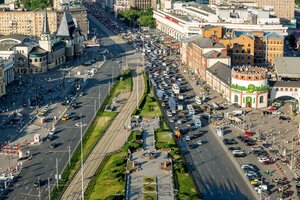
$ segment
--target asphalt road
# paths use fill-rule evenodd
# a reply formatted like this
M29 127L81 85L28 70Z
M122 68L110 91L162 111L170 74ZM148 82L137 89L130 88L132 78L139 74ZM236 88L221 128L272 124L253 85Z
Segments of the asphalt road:
M195 181L200 194L203 199L216 200L234 199L238 200L249 199L249 200L256 199L252 191L246 184L247 184L240 173L239 173L234 164L222 147L207 123L202 122L205 126L202 128L196 128L194 127L190 128L185 124L180 124L180 125L170 122L170 117L167 117L165 109L164 109L163 113L171 129L174 130L176 126L183 129L189 129L188 133L193 139L187 142L182 138L179 142L183 155L186 161L187 166ZM183 105L192 104L197 112L199 112L199 106L196 105L194 100L195 92L190 88L192 88L187 82L179 87L184 87L189 88L189 91L183 92L184 96L188 96L192 98L188 98ZM203 145L198 145L197 141L200 137L203 141ZM191 117L187 115L187 122L191 122ZM160 77L163 77L162 73L160 73ZM172 83L168 82L166 83L170 85ZM160 81L160 78L155 79ZM159 63L157 66L161 66ZM159 86L159 81L157 83Z
M70 145L72 153L80 141L80 129L74 125L78 121L69 120L67 121L58 123L56 128L59 132L55 135L56 139L51 142L45 142L38 146L34 146L30 149L33 156L32 160L24 164L24 168L16 182L5 197L1 197L1 199L16 199L14 200L23 199L25 200L30 199L39 199L39 193L40 193L42 199L47 199L48 193L48 184L47 179L50 178L51 184L51 188L55 185L56 181L55 179L56 167L56 158L58 161L58 170L60 175L65 166L67 165L68 159L68 149ZM79 108L69 111L74 111L78 114L83 113L83 123L89 124L94 116L94 107L95 101L98 108L99 106L99 93L100 91L101 102L107 93L109 88L109 83L112 78L112 72L114 72L116 77L119 72L119 65L114 61L107 61L95 75L92 79L88 79L83 91L84 91L85 95L76 99L79 104ZM119 46L112 43L108 37L103 38L103 40L107 40L109 45L107 47L111 53L118 55L123 50ZM34 182L38 180L39 177L42 182L42 185L39 192L39 189L33 187ZM50 149L49 147L52 142L59 143L58 147L54 149ZM83 128L84 134L88 126L84 126ZM101 32L102 35L107 36L105 32ZM96 31L100 32L100 28Z

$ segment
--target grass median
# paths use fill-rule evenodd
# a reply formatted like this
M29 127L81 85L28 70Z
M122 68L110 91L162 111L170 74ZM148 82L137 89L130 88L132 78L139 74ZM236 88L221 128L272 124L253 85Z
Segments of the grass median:
M117 96L122 92L127 92L131 91L132 83L131 79L130 70L126 70L119 76L110 93L103 102L101 107L97 113L96 117L93 120L83 137L83 155L84 161L98 142L117 114L116 112L110 112L104 111L105 107L111 103L113 98ZM80 166L80 144L75 150L72 156L70 166L68 165L64 170L62 174L62 180L59 181L59 188L55 188L52 192L51 199L57 199L58 195L59 197L65 186L72 177L73 177Z

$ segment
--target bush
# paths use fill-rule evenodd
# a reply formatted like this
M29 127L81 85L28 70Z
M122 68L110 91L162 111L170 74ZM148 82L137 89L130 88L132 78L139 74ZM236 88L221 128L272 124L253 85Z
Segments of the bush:
M114 194L114 196L110 196L104 199L107 200L123 200L124 199L124 195L115 196Z
M117 160L112 163L112 165L116 167L119 166L120 166L126 163L126 159L119 159L121 160Z

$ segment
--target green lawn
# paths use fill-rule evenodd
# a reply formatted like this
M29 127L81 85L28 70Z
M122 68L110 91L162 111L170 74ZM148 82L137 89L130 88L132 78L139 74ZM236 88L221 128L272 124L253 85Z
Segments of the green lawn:
M178 188L178 193L177 195L178 199L183 200L194 200L201 199L198 194L196 190L193 182L189 174L187 173L174 172L179 184L178 185L177 190Z
M132 79L131 75L130 70L126 70L125 72L124 70L122 77L121 75L122 79L122 82L120 79L118 86L115 91L116 93L125 92L130 92L132 89Z
M98 175L94 186L93 187L92 192L89 198L91 200L103 200L115 194L120 194L124 195L125 183L125 176L124 172L125 168L125 161L124 163L120 162L120 160L122 161L124 157L127 157L127 152L122 151L122 152L117 153L110 156L108 160L104 165L102 170L101 171Z
M107 112L103 111L101 118L100 116L97 117L95 121L91 126L88 131L87 136L84 138L83 143L83 157L85 158L91 150L98 140L101 135L103 134L104 130L108 127L112 120L116 115L118 113L112 112ZM80 152L76 152L76 156L78 156L78 158L74 164L73 165L72 169L68 175L68 179L72 177L76 171L80 164L79 160L80 154Z
M145 116L143 117L148 117L161 116L162 114L160 110L159 106L155 98L154 97L152 89L151 92L148 94L146 96L145 102L141 103L143 104L143 106L141 110L140 115Z

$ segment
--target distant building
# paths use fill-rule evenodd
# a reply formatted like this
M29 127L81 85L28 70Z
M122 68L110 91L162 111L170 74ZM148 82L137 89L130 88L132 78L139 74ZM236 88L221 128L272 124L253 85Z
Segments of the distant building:
M153 11L153 16L156 20L156 28L180 41L181 38L189 37L193 35L202 34L203 28L209 25L212 26L219 26L226 29L231 29L235 31L247 32L249 31L258 32L262 31L267 32L273 32L283 36L287 35L287 27L285 27L280 23L280 19L272 17L268 11L251 7L243 8L241 9L237 6L210 6L191 3L184 3L178 2L172 3L169 1L165 1L164 11L159 9Z
M200 77L205 80L206 78L206 70L216 63L219 62L223 63L227 65L231 65L230 61L230 57L227 56L227 51L222 44L218 43L211 38L205 38L201 40L200 39L193 42L188 45L187 48L188 53L187 54L188 65L193 72Z
M215 27L211 26L205 26L202 32L204 37L213 37L220 43L224 45L227 49L228 53L231 57L233 66L246 65L252 65L250 66L259 65L259 66L266 65L273 65L275 57L282 57L284 52L284 38L280 35L276 33L259 31L249 31L245 32L241 31L235 31L232 29L225 29L219 26Z
M292 19L294 18L295 10L294 11L295 4L295 0L286 0L283 2L279 0L221 0L221 3L227 2L232 3L232 2L241 3L255 3L253 4L261 8L274 10L274 13L277 17L285 19ZM210 4L217 4L218 0L210 0Z
M152 8L156 9L157 4L157 0L129 0L130 9L131 8L140 10L144 10Z
M48 15L44 11L44 16L42 32L38 41L34 37L23 35L19 35L17 34L0 37L0 56L5 60L10 60L14 61L14 71L17 73L42 73L50 69L65 63L66 60L71 60L75 56L80 56L83 51L83 37L80 32L79 28L74 21L71 15L66 11L63 16L57 33L56 35L51 34L49 26Z
M26 35L39 36L42 34L44 14L44 11L41 10L37 11L21 11L13 10L11 11L0 11L0 35L6 35L15 34ZM76 8L69 10L69 11L75 19L76 18L77 23L81 30L83 35L86 36L88 33L88 25L87 12L85 8ZM54 10L52 11L48 11L49 29L52 34L56 32L58 28L62 18L64 14L64 10Z

